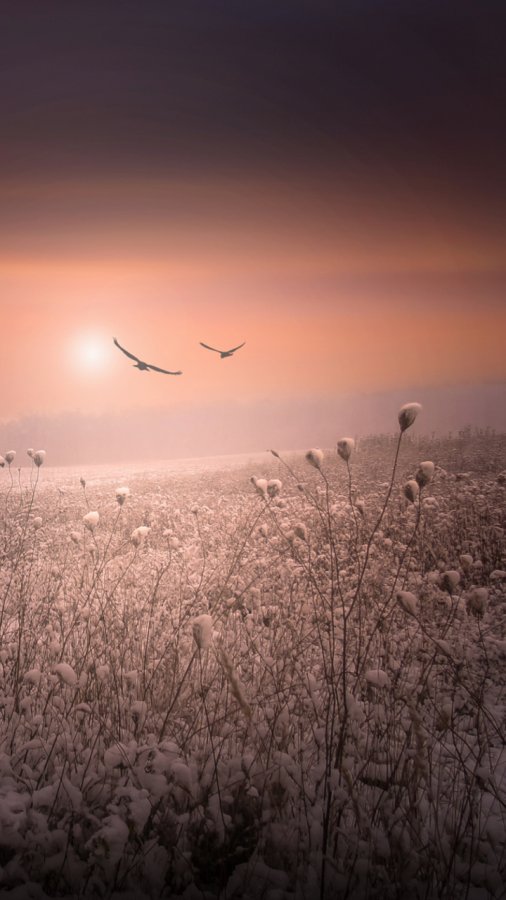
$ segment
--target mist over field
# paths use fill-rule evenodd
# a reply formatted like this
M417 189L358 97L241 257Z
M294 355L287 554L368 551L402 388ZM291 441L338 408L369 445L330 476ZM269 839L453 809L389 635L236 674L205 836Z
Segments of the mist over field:
M275 390L258 402L236 400L216 405L114 411L100 415L67 412L59 415L29 416L0 424L0 432L4 446L28 447L35 443L48 449L52 465L69 465L223 455L258 452L270 447L300 449L312 443L324 447L333 446L337 428L356 436L391 433L396 410L410 393L424 402L424 415L415 427L416 433L445 435L469 427L506 431L506 383L390 391L381 393L353 393L324 398L301 396L297 398L277 398ZM21 455L17 465L28 462Z

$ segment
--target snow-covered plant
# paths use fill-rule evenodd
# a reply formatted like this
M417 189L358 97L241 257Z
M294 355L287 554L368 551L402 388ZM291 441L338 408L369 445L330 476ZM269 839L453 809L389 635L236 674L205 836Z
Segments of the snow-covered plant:
M218 645L217 651L217 655L229 682L232 692L240 707L247 719L251 718L251 707L247 700L244 686L236 671L230 658L222 646Z
M192 619L192 630L194 639L199 649L207 649L212 645L213 639L213 621L211 616L207 614L203 614Z
M116 500L119 506L122 506L125 502L130 493L130 489L127 486L117 487L115 492Z
M278 479L270 479L267 483L267 492L269 497L273 498L279 494L282 488L282 482Z
M463 571L468 571L471 569L473 562L473 558L471 554L467 553L462 553L459 558Z
M98 511L90 511L83 516L83 521L85 528L91 532L93 532L98 524L100 517Z
M396 592L396 601L403 610L410 615L416 616L418 609L418 601L416 596L412 592L404 590L400 590Z
M451 595L454 593L459 584L460 580L460 573L456 570L448 570L443 572L441 576L441 585L442 589L446 591Z
M323 452L318 448L313 448L306 452L305 457L307 462L312 466L320 470L323 462L324 456Z
M413 479L409 479L405 484L403 489L405 497L412 503L416 501L419 495L419 491L420 489L417 480Z
M349 437L341 438L337 443L337 450L338 454L344 461L348 462L354 450L355 446L355 442L353 438Z
M364 675L366 682L372 686L380 688L389 688L391 685L391 680L387 672L380 668L374 668L365 672Z
M489 598L489 592L487 588L482 586L483 587L475 587L467 594L466 601L466 608L468 613L471 614L477 618L481 618L487 610Z
M265 497L267 493L268 484L267 479L262 478L258 478L252 475L250 480L254 487L256 491L260 496Z
M423 488L429 484L433 478L435 467L433 461L425 461L420 463L417 471L415 477L418 484L420 488Z
M294 526L294 532L295 536L301 540L306 541L308 537L307 530L306 526L302 523L298 523L298 524Z
M421 412L422 408L421 404L417 402L411 402L403 405L399 410L398 417L401 433L408 429L414 422L420 412Z
M53 671L63 683L69 686L75 686L77 682L77 676L73 668L68 664L63 662L54 666Z
M135 547L139 547L144 541L150 529L148 526L142 525L135 528L131 535L130 541Z

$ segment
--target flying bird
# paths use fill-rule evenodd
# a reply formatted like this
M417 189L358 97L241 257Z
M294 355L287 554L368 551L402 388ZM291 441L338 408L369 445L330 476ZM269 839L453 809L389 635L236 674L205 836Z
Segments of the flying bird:
M143 361L128 351L120 345L116 338L112 338L114 343L126 356L135 361L134 366L135 367L142 371L150 371L150 370L170 375L181 375L182 371L169 371Z
M219 353L221 359L232 356L236 351L244 346L245 342L242 343L234 348L224 351L219 350L208 345L200 341L201 346L209 350Z

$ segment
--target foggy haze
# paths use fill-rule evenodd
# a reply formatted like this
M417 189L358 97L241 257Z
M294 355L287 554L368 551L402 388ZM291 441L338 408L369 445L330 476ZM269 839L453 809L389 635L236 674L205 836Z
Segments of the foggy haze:
M269 448L296 450L311 446L332 447L343 434L358 436L397 432L397 410L404 402L416 400L423 404L423 410L412 432L420 434L436 433L445 436L468 426L506 431L506 384L399 390L377 394L351 394L329 398L306 398L281 401L271 397L255 403L237 402L214 406L136 410L96 416L68 412L53 416L30 416L0 424L1 447L18 449L17 465L25 465L23 451L29 447L43 447L48 453L48 465L85 464L222 455L260 451Z

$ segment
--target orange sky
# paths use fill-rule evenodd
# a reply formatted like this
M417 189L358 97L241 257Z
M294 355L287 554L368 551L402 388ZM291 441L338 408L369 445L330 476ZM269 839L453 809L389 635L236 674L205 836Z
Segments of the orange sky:
M1 190L5 208L13 210L1 227L0 275L3 309L0 352L9 387L3 394L2 419L69 410L91 413L136 408L214 403L230 398L295 397L416 386L504 380L506 373L506 308L499 285L504 256L501 230L494 221L485 222L417 193L416 203L408 187L394 193L352 184L299 183L295 176L281 180L146 181L24 183L8 182ZM184 376L175 378L137 372L112 344L112 335L142 358L166 368L182 368ZM226 362L198 347L199 340L224 348L246 340L246 348ZM87 359L83 341L96 343L97 359Z

